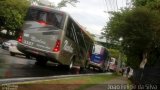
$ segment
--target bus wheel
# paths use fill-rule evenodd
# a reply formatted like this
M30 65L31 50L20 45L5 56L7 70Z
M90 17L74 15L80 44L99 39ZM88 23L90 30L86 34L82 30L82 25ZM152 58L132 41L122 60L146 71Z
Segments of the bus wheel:
M47 61L45 58L41 57L37 57L36 60L37 61L36 64L38 65L42 65L42 66L46 65Z
M70 69L74 68L73 67L74 61L72 59L69 66Z
M74 59L72 60L71 61L69 67L70 68L70 72L73 74L79 74L80 72L80 66L75 65L74 61L75 63Z
M84 68L87 69L89 68L89 60L88 62L86 59Z
M27 55L26 56L27 59L31 59L31 56Z
M88 72L89 66L88 61L85 61L84 67L80 67L80 73L84 73L83 74Z

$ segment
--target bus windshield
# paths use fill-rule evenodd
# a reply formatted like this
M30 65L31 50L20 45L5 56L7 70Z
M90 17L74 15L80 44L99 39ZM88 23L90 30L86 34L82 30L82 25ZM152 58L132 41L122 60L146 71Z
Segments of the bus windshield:
M97 44L96 43L93 47L92 54L102 54L103 50L104 50L102 46Z
M64 14L55 12L50 12L43 10L36 9L32 8L33 9L29 9L26 19L26 21L31 21L28 23L30 24L26 26L29 28L34 28L48 26L52 26L56 28L61 29L63 28L63 20Z

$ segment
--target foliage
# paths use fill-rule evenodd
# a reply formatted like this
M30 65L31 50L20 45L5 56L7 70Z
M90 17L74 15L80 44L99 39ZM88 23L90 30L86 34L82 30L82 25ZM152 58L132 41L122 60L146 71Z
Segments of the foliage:
M63 0L59 3L58 4L57 8L67 7L65 6L68 4L69 4L73 6L75 6L75 2L76 3L80 2L77 0Z
M1 29L2 27L7 30L8 30L9 33L9 31L16 32L14 31L18 30L17 32L19 31L21 26L23 22L24 17L28 6L29 6L29 2L26 0L2 0L4 1L0 1L0 13L1 25L0 23L1 27L0 25Z
M112 15L113 15L110 20L106 27L106 34L111 37L112 40L114 40L118 41L120 39L118 38L123 38L122 42L121 43L123 52L126 54L128 60L128 64L132 65L132 67L138 67L142 59L142 55L145 53L149 54L148 55L148 59L151 61L150 54L151 51L153 51L153 49L160 47L160 36L159 38L160 32L160 28L159 26L160 22L160 18L159 14L160 14L157 10L149 9L148 5L149 5L152 3L148 4L147 2L146 7L142 0L138 0L141 1L142 5L142 6L137 5L139 6L129 9L122 10L119 12L113 12Z
M148 8L149 9L156 10L160 11L160 0L132 0L134 5L134 6L139 7L144 6Z
M109 52L111 57L113 57L117 59L118 59L120 54L119 50L113 49L108 49Z
M121 62L127 63L127 59L126 55L123 54L123 53L116 49L108 49L109 52L111 57L113 57L117 59L117 60L121 60Z

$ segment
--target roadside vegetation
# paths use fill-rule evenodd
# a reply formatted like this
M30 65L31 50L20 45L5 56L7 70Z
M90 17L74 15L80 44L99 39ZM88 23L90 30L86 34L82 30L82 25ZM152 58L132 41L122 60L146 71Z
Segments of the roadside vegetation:
M142 61L144 65L146 62L147 64L145 65L149 66L153 66L158 61L160 50L159 52L160 46L160 26L159 28L160 20L160 10L159 8L160 4L160 0L132 0L133 5L132 6L132 7L122 9L116 12L110 12L111 16L112 15L109 22L108 21L105 27L105 33L103 33L107 38L111 40L111 42L119 42L120 46L120 51L126 55L127 59L127 65L131 66L133 68L137 69L141 63ZM121 42L120 40L121 37Z
M48 80L47 81L43 80L38 81L34 82L30 82L18 83L19 88L21 88L23 90L31 89L32 90L38 90L42 87L46 89L47 90L51 90L48 88L54 88L56 90L62 90L63 87L63 90L64 90L65 87L66 89L67 90L82 90L95 85L102 84L105 82L118 77L120 75L113 74L111 75L101 74L99 75L85 76L75 77L71 77L58 79ZM38 84L38 88L37 86ZM42 88L41 90L43 90ZM68 89L69 88L71 89Z

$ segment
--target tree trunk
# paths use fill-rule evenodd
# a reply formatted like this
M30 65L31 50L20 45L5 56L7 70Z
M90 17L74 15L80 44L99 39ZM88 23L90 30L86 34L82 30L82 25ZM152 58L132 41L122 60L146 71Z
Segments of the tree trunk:
M144 69L145 66L147 62L147 52L146 52L142 54L143 56L142 55L142 60L140 64L140 68L143 69Z

